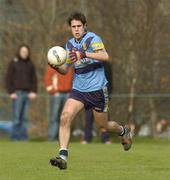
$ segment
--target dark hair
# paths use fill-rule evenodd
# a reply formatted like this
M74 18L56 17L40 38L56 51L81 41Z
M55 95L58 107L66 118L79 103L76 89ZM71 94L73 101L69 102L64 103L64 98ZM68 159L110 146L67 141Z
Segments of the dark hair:
M70 27L71 25L71 21L73 20L77 20L81 21L83 25L84 25L87 23L86 18L84 14L80 12L76 12L72 13L68 19L68 23Z
M28 51L28 57L27 58L29 61L30 57L30 53L31 55L30 48L27 44L22 44L18 47L16 55L17 57L22 59L20 56L20 52L21 48L25 47Z

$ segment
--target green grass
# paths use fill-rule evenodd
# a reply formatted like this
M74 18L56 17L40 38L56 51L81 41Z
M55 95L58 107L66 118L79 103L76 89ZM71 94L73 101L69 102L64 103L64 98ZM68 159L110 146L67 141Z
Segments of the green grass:
M70 153L68 170L64 171L61 171L49 165L49 160L57 151L56 143L42 142L14 142L0 141L0 180L167 180L170 176L170 141L162 140L147 140L139 140L134 143L132 150L128 152L124 152L119 143L114 143L109 146L98 143L87 145L81 145L78 143L72 143L70 147Z

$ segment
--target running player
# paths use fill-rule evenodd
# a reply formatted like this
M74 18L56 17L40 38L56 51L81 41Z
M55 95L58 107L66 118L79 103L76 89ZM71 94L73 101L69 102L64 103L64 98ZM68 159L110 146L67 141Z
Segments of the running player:
M75 72L73 83L73 88L69 97L65 104L61 117L59 133L59 143L60 145L59 156L51 159L50 160L51 165L58 167L60 169L66 169L67 167L68 148L70 137L70 129L72 121L74 120L79 111L81 111L83 108L88 109L92 108L93 110L95 120L99 128L104 128L111 132L116 132L121 138L121 142L123 146L125 151L130 150L132 143L130 135L130 130L126 127L120 125L114 121L108 121L108 102L107 81L104 73L103 62L109 60L109 57L106 51L103 43L100 37L94 33L87 31L87 26L86 17L82 13L76 12L69 17L68 22L72 32L73 38L69 40L66 44L66 49L68 54L68 58L66 63L59 67L52 67L62 74L66 74L70 66L74 66Z

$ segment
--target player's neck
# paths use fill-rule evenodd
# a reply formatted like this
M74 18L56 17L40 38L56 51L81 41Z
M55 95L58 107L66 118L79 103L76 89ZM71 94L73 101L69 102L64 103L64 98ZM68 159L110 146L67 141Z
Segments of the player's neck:
M81 38L76 39L75 37L75 41L79 43L80 43L83 38L87 33L87 31L85 31Z

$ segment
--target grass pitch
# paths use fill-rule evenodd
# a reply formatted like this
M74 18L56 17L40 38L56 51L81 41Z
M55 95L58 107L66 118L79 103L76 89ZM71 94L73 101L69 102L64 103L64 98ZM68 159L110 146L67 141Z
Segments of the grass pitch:
M99 143L95 143L87 145L81 145L78 143L71 143L68 170L62 171L50 166L49 159L55 155L57 151L56 143L44 142L10 142L4 141L0 142L0 180L166 180L170 178L170 141L162 140L151 140L146 139L140 140L134 143L132 150L125 153L119 143L114 143L111 145L104 145Z

